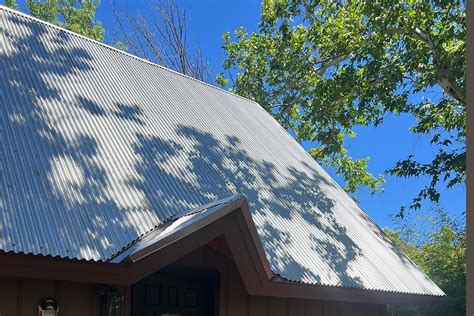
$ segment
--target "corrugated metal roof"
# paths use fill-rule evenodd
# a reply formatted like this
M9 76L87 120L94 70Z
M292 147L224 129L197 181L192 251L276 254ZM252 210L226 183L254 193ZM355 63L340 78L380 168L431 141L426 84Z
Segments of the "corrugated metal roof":
M275 120L256 103L19 13L0 7L0 89L1 93L0 204L0 248L9 251L91 260L107 260L131 242L176 215L233 194L242 194L246 197L273 272L288 280L317 284L435 295L443 295L442 291L393 245L381 231L334 181Z

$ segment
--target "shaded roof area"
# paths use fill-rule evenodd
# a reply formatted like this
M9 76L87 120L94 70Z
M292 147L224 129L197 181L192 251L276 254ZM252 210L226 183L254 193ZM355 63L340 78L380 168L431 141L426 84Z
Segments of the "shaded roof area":
M22 14L0 7L0 122L1 126L0 163L0 250L99 261L106 261L161 224L206 204L237 194L245 196L273 273L287 280L315 284L434 295L443 295L442 291L399 251L357 205L279 124L256 103Z

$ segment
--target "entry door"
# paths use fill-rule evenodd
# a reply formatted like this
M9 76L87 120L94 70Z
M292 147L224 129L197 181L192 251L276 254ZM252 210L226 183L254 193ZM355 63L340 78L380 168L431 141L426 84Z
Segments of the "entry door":
M132 307L132 316L217 316L218 304L218 278L217 274L204 271L176 269L167 269L154 274L137 283L133 286Z

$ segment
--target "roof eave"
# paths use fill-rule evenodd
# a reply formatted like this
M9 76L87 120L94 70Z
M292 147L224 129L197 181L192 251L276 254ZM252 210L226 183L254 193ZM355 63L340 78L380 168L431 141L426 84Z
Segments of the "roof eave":
M250 295L353 302L379 304L405 304L418 305L429 304L443 297L437 296L342 287L308 284L283 280L274 275L271 270L250 213L245 197L237 197L224 204L215 212L195 223L186 229L169 236L158 243L150 245L127 257L129 259L118 263L102 263L29 255L7 254L0 255L0 270L19 277L29 277L98 283L104 283L122 285L131 285L193 251L221 237L225 239L247 290Z

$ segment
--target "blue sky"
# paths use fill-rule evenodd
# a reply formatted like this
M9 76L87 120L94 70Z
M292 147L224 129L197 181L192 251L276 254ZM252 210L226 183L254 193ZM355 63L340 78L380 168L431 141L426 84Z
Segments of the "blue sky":
M231 32L241 26L250 31L257 30L260 11L260 1L242 0L178 0L179 5L186 10L188 21L188 40L191 45L199 43L204 55L209 62L215 74L222 70L221 64L225 57L222 47L222 34L227 31ZM356 129L357 137L349 141L347 146L352 157L370 157L369 170L374 174L381 174L387 169L393 166L395 162L411 154L421 161L429 161L434 155L436 148L429 145L429 138L412 134L408 130L414 123L413 117L405 116L389 117L382 126L375 128L371 127ZM427 178L415 178L403 179L386 176L386 182L383 193L372 196L368 190L362 190L356 195L363 210L382 227L393 227L392 215L404 204L408 204L426 182ZM440 203L450 213L457 216L465 211L465 186L459 186L451 190L443 191ZM110 0L103 0L97 11L97 19L102 22L106 30L105 42L110 43L114 37L114 29L115 21L111 9ZM147 11L152 2L143 0L115 0L115 5L119 10L128 10L132 13L137 10ZM332 170L327 171L342 185L341 179L335 176ZM427 201L422 206L427 209L430 205ZM436 97L435 94L427 97Z

